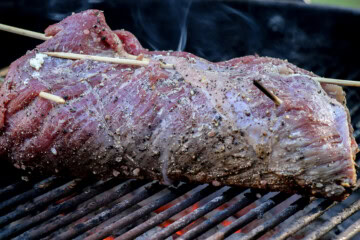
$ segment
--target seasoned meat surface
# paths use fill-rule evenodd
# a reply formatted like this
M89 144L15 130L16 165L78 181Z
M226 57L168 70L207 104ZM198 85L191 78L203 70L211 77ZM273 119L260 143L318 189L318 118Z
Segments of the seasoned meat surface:
M355 184L356 178L354 159L358 149L353 136L343 90L339 87L331 85L321 85L312 79L313 74L282 60L266 57L250 56L214 63L185 52L154 52L144 49L132 34L123 30L113 31L107 26L102 12L94 9L70 16L61 22L46 28L46 34L51 38L13 63L0 92L0 155L6 156L17 167L33 172L66 174L79 177L93 175L103 178L114 175L128 178L157 179L167 183L180 180L209 183L216 185L231 185L301 193L336 199L344 199ZM85 60L68 60L40 55L46 51L65 52L124 58L142 54L151 61L148 66L138 67ZM257 80L283 100L281 105L277 106L253 85L253 80ZM58 104L39 97L40 90L63 97L67 104ZM163 62L175 65L175 69L164 69L159 65Z

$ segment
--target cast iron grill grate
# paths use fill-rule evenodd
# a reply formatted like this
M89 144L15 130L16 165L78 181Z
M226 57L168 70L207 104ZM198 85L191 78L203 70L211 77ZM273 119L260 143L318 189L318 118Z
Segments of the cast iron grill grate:
M0 239L113 239L223 239L256 239L261 238L286 239L297 234L307 240L326 239L329 232L333 231L332 239L350 239L360 232L359 220L349 220L350 216L360 214L360 191L356 189L348 199L340 203L332 201L282 193L269 193L259 190L224 187L220 188L206 185L183 184L167 187L155 182L135 180L123 180L115 178L105 181L94 182L88 179L65 179L53 176L36 183L16 181L0 190ZM355 90L350 89L347 94L348 104L352 117L356 137L359 142L360 120L359 96ZM327 221L315 223L325 215ZM338 227L345 221L351 222L344 226ZM247 231L241 230L248 225ZM356 186L360 187L360 178ZM225 220L229 223L224 225Z

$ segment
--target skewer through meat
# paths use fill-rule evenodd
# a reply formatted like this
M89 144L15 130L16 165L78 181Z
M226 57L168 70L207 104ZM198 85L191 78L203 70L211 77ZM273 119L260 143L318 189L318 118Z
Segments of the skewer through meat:
M102 12L94 9L70 16L61 22L46 28L46 35L52 37L13 63L0 92L0 155L6 156L17 167L33 172L66 174L79 177L91 174L104 178L110 175L132 178L157 179L167 183L180 180L210 183L214 185L233 185L307 194L336 199L344 199L356 182L354 159L358 149L352 134L349 115L342 88L334 85L321 85L312 79L315 75L282 60L264 57L250 56L214 63L185 52L152 52L143 48L132 34L123 30L114 32L107 26ZM135 66L114 64L88 60L72 60L49 57L41 52L67 52L112 57L148 59L149 63L145 66ZM252 83L255 79L283 101L278 107ZM39 97L39 92L47 92L63 98L67 103L61 104ZM161 67L162 63L174 64L175 70Z

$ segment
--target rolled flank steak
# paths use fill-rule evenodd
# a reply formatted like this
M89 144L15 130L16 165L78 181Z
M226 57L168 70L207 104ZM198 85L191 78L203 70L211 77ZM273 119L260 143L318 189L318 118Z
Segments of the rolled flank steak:
M105 22L103 13L97 10L89 10L71 16L46 29L46 35L52 37L13 63L0 91L0 155L28 173L58 174L82 177L93 175L103 179L113 175L126 178L155 179L167 183L174 181L183 181L256 188L312 195L334 199L345 199L356 182L354 161L358 148L353 136L349 113L345 103L345 94L340 86L320 84L311 78L316 75L282 60L267 57L247 56L223 62L213 63L189 53L168 51L149 51L143 48L132 34L124 30L112 31ZM148 59L149 63L143 67L88 60L71 60L47 56L42 52L65 52L110 57ZM256 80L281 99L282 103L278 106L252 83ZM50 93L65 99L65 105L39 97L40 92ZM175 65L174 69L162 68L163 63Z

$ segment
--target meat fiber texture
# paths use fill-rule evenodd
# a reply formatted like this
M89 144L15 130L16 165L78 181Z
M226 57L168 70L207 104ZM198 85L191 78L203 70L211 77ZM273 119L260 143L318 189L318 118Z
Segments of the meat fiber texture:
M103 13L97 10L89 10L71 16L46 29L46 35L52 37L13 63L0 92L0 155L5 156L18 168L24 169L28 173L51 174L55 173L80 177L95 175L102 179L113 175L127 178L156 179L166 183L181 181L248 187L312 195L334 199L345 199L356 182L354 159L358 149L352 134L349 115L342 88L332 85L321 85L312 79L313 74L282 60L266 57L248 56L223 62L213 63L189 53L168 51L153 52L143 48L132 34L123 30L113 32L106 24ZM139 67L86 60L71 60L35 55L46 51L65 52L122 58L142 54L151 61L148 66ZM278 107L252 83L256 79L284 101ZM67 104L58 104L38 96L41 90L63 97ZM175 69L164 69L159 66L161 62L175 65ZM38 61L37 67L30 61Z

